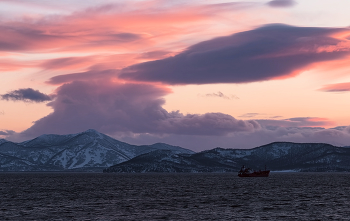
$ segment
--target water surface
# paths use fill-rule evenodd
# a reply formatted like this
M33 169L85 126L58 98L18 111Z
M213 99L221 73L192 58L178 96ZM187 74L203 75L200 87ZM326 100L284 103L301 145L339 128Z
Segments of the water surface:
M92 173L0 173L0 220L215 220L338 220L350 220L350 173L273 173L267 178L239 178L234 173L212 174L114 174Z

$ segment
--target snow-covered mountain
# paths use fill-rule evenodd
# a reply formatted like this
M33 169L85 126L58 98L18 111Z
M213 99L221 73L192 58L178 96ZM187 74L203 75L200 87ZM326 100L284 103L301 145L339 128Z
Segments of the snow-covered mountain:
M4 143L8 141L4 139L0 139L0 146L3 142Z
M236 172L237 170L234 165L224 164L221 163L215 159L210 157L206 157L201 159L200 155L196 154L188 154L176 153L172 151L168 150L157 150L138 156L128 161L106 168L103 172L135 173L156 172Z
M322 143L299 143L277 142L251 149L229 149L217 148L196 153L190 150L179 147L161 143L137 146L121 142L94 130L88 130L82 133L65 135L42 135L34 139L20 143L14 143L0 138L0 171L96 171L115 172L237 172L242 165L256 169L263 169L266 164L271 171L282 170L307 171L350 171L350 147L338 147Z
M81 133L65 135L53 135L55 134L42 135L34 139L20 143L16 143L4 140L0 140L0 171L65 171L69 170L88 171L101 171L105 168L131 159L141 154L144 154L156 150L170 150L180 153L193 154L193 151L179 147L159 143L151 145L136 146L121 142L101 133L91 129Z
M280 170L307 171L350 171L350 148L336 147L328 144L320 143L300 143L277 142L251 149L229 149L217 148L193 154L185 154L168 151L159 150L140 155L130 160L110 167L104 170L104 172L237 172L242 165L256 169L264 169L265 165L272 171Z

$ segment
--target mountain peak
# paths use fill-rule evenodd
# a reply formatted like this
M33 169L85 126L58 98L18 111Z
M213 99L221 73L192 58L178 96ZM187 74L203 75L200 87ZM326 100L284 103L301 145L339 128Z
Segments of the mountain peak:
M8 141L4 139L0 139L0 144L7 142L8 142Z
M83 132L85 133L89 133L100 134L97 130L93 129L89 129Z
M89 129L85 131L84 130L83 134L87 134L87 135L92 137L97 138L103 139L103 134L99 132L94 129Z

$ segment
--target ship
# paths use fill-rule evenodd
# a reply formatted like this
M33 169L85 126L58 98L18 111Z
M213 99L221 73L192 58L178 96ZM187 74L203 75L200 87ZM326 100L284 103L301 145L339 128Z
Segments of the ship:
M266 170L266 166L265 165L265 170L254 171L250 168L245 168L244 164L238 174L239 177L268 177L270 172L270 170Z

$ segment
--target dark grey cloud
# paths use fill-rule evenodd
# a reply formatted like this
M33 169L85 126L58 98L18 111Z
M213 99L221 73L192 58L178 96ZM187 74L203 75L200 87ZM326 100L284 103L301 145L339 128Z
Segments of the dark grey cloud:
M203 150L219 146L227 148L250 148L276 141L305 142L324 142L339 145L350 145L350 127L344 127L332 129L325 129L321 127L330 123L327 119L312 117L302 117L279 120L240 120L226 114L220 113L192 114L183 114L178 111L168 112L162 106L165 102L163 97L171 92L169 88L149 84L115 83L103 80L95 80L93 81L77 81L60 86L56 92L55 99L48 104L54 110L51 114L35 122L33 126L21 133L16 133L9 131L2 131L0 135L5 136L9 140L22 140L49 133L62 134L77 133L92 128L126 142L138 144L161 142L178 145L195 150Z
M350 126L336 126L338 127L330 128L331 129L342 131L345 131L350 134Z
M336 47L338 43L344 43L340 40L330 36L345 29L329 28L299 27L290 26L279 24L271 24L253 30L239 33L202 42L192 46L183 52L175 56L159 60L142 63L130 66L122 70L120 78L143 81L157 82L161 82L169 84L197 84L220 83L243 83L260 81L293 76L299 71L311 64L318 62L338 59L350 54L350 49L345 47L331 50L332 47Z
M270 117L271 119L282 118L284 116L277 116L279 115Z
M0 129L0 135L5 136L14 135L16 132L12 130L5 130L1 131Z
M165 102L162 97L171 92L168 88L147 84L119 83L103 80L95 80L93 81L76 81L71 83L67 83L59 87L56 92L55 99L48 104L55 111L47 116L35 122L32 127L23 132L23 136L36 136L46 133L56 133L60 134L75 133L91 128L98 130L104 133L139 134L143 133L158 134L176 134L221 136L230 133L241 131L251 131L259 129L260 125L254 121L248 121L238 120L229 115L221 113L191 114L183 114L178 111L168 112L162 106Z
M294 0L271 0L273 1L269 1L267 4L272 7L291 7L295 5L296 3L296 1Z
M113 133L111 130L108 134L122 141L134 144L151 144L161 142L180 146L191 149L195 151L200 151L217 147L230 148L252 148L273 142L279 141L305 143L327 143L339 146L350 146L350 126L346 126L327 129L319 127L281 127L277 126L275 127L263 127L258 130L237 132L222 136L204 135L169 134L142 133L140 134L123 134ZM14 140L13 137L6 137L7 140ZM21 137L18 141L24 141Z
M32 89L33 88L27 88L25 89L20 89L8 92L8 93L0 95L0 98L3 100L22 101L27 102L43 102L50 101L52 100L50 96L40 92L40 91Z
M158 142L162 142L180 146L191 149L195 151L201 151L207 149L211 149L216 147L245 149L246 148L252 148L277 141L305 143L327 143L339 146L350 146L350 128L349 126L342 129L333 129L302 127L281 127L267 128L263 127L262 129L249 132L240 132L223 136L210 136L182 135L174 134L163 136L159 136L152 134L142 134L139 136L126 136L116 137L126 142L137 144L152 144Z
M261 125L267 127L321 127L330 126L334 124L333 122L328 119L324 118L312 117L297 117L295 118L291 118L278 120L272 119L263 119L255 120Z

